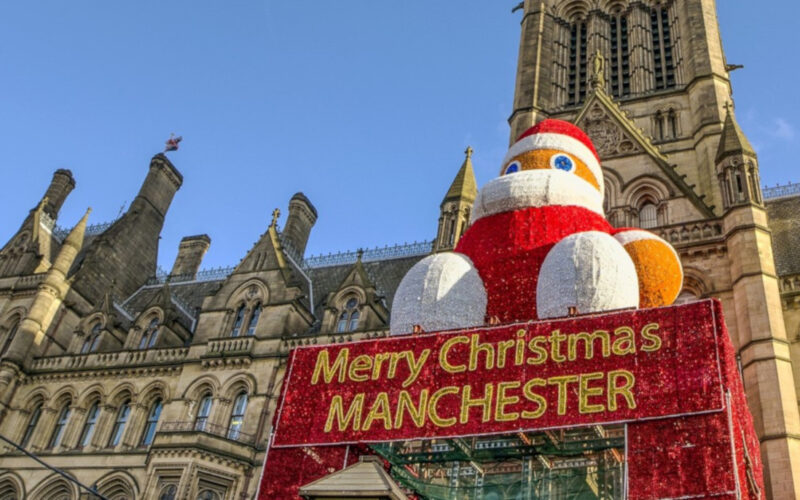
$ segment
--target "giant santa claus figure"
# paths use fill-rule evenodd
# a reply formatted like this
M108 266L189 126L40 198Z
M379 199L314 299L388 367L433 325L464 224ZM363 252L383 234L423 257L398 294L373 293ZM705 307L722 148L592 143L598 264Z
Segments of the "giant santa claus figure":
M576 126L564 121L548 119L527 130L510 149L503 162L500 174L481 189L474 204L470 228L463 235L455 251L434 254L417 263L403 279L395 295L390 330L394 334L410 333L416 326L427 332L479 326L495 318L503 323L641 307L656 307L671 304L679 294L683 279L681 264L675 250L665 241L648 231L628 228L614 229L603 215L604 186L599 158L589 137Z

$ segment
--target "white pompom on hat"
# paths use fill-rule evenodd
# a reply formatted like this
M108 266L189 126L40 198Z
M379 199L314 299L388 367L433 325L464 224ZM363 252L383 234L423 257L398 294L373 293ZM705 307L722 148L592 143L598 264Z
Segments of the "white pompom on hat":
M487 295L482 281L471 260L465 255L454 252L444 252L430 255L420 261L411 268L402 280L396 291L392 306L390 326L390 333L394 335L411 333L418 324L424 331L432 332L465 328L483 325L487 307Z

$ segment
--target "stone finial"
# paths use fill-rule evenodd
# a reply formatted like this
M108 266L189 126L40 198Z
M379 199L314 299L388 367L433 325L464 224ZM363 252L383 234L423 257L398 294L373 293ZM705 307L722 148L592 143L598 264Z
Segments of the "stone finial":
M273 212L272 213L272 220L270 226L271 227L277 227L277 223L278 219L280 216L280 212L279 208L275 208Z
M593 70L592 71L592 84L594 89L601 89L605 88L605 59L600 50L598 50L594 55L592 59Z

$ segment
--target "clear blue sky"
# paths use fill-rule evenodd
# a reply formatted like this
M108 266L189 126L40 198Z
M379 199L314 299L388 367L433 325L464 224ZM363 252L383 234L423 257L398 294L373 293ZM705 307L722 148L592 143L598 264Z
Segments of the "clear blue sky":
M71 168L78 184L61 213L60 225L72 225L90 204L94 223L112 219L136 194L151 159L172 131L184 136L181 150L169 156L186 178L171 207L162 236L160 264L169 270L181 236L207 232L213 240L204 267L236 264L268 225L273 207L285 208L293 192L304 191L321 212L307 251L313 254L429 239L435 235L439 204L470 143L475 149L474 161L480 185L494 176L507 145L521 13L510 14L517 0L422 0L399 2L367 0L156 1L116 2L6 0L0 3L0 166L4 184L0 201L0 240L6 242L42 195L55 168ZM796 148L800 111L795 87L800 78L795 21L800 11L796 1L753 2L720 0L720 21L728 61L747 66L733 74L738 117L760 155L762 180L768 184L799 180Z

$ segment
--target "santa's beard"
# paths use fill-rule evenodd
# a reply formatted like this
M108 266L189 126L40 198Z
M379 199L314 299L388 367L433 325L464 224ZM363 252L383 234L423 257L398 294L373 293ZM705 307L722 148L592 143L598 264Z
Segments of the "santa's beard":
M481 189L474 203L472 221L494 214L532 207L553 206L581 206L601 215L603 215L603 197L596 187L572 173L554 169L535 169L509 174L493 179Z

